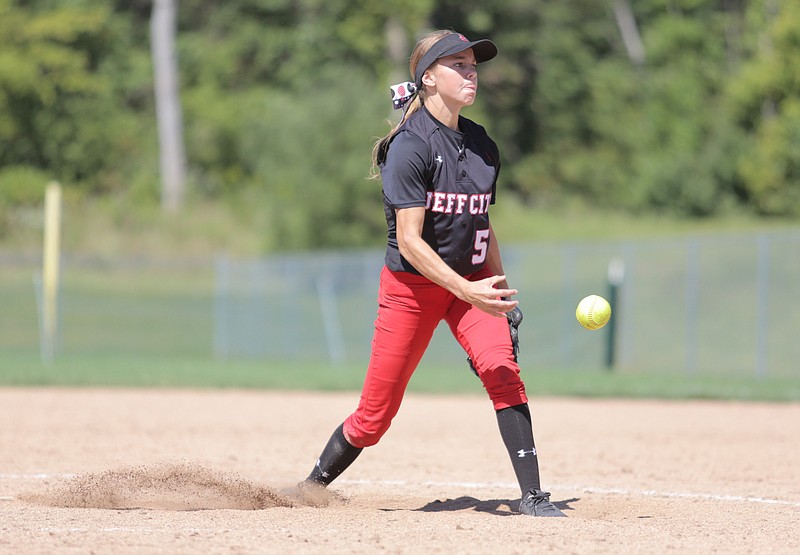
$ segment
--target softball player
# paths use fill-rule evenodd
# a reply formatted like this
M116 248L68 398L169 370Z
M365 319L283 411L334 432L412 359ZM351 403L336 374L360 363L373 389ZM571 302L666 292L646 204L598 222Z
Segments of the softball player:
M380 170L388 235L385 263L380 276L379 303L370 359L359 403L354 412L335 430L304 485L327 486L351 464L364 448L376 444L387 430L398 411L408 383L440 321L445 320L467 354L472 368L481 380L496 411L498 425L522 492L520 513L537 516L566 516L549 501L549 493L542 491L529 409L512 339L522 315L505 278L499 249L489 218L489 206L494 203L500 162L498 148L481 126L459 115L462 108L473 104L477 91L477 65L496 57L497 47L489 40L471 41L452 31L435 31L420 40L412 53L409 66L415 81L392 86L394 106L405 110L401 122L374 146L373 165Z

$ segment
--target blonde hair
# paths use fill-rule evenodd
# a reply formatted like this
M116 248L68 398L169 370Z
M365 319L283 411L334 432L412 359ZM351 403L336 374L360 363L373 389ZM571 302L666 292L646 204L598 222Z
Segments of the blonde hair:
M385 153L391 140L403 123L408 120L410 116L421 108L424 104L426 93L425 88L421 86L417 94L404 110L403 116L399 123L393 126L389 132L375 143L372 150L372 165L369 177L374 180L380 176L379 161ZM415 75L418 64L431 47L444 37L455 33L449 30L438 30L427 34L418 41L410 56L409 63L409 67L411 76ZM391 126L391 120L387 121Z

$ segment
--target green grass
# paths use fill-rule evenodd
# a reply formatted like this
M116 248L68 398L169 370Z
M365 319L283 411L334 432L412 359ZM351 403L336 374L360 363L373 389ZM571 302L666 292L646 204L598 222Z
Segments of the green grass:
M610 240L634 238L640 239L649 238L676 237L709 233L746 232L796 228L797 220L775 218L767 219L744 213L732 213L721 216L705 218L689 218L665 215L646 215L642 216L620 211L595 209L579 200L554 209L546 207L529 207L511 198L507 203L500 199L491 214L493 226L503 244L538 241L553 241Z
M209 257L221 252L237 256L261 256L269 245L278 244L273 228L265 218L263 211L245 210L238 203L192 199L178 214L163 213L157 205L131 206L123 199L106 198L97 200L72 201L64 204L62 245L65 251L98 257L133 256L158 257L168 256L191 257ZM711 218L684 218L673 216L639 216L621 211L599 210L580 201L565 201L559 206L530 207L510 194L503 196L492 210L492 224L503 244L537 241L572 241L590 239L614 239L656 237L709 232L765 230L798 225L796 220L765 219L744 213L733 213ZM42 217L40 208L19 208L11 214L13 224L4 236L0 234L0 249L40 252L42 236ZM380 247L384 241L376 235L375 246Z
M195 358L92 355L88 356L62 356L50 365L44 365L36 354L3 352L0 356L0 386L105 387L222 388L288 390L359 391L363 380L365 368L359 365L346 365L339 367L309 362L253 360L224 361ZM600 371L559 371L553 372L525 370L524 377L530 396L620 397L668 399L705 399L794 402L800 401L800 382L790 380L674 375L641 375ZM423 362L412 379L409 391L430 394L483 394L481 384L464 365L428 365Z

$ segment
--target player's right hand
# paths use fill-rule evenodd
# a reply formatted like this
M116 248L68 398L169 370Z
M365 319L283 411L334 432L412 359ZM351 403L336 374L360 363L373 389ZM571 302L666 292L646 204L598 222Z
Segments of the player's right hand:
M519 292L514 289L497 289L495 286L499 283L507 281L505 275L498 275L476 281L469 281L465 286L462 299L480 309L494 316L500 317L504 317L507 312L514 309L518 305L518 301L509 299Z

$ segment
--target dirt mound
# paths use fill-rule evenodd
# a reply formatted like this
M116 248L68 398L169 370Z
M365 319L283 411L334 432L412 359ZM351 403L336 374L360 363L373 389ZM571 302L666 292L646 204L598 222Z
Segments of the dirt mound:
M214 470L190 463L166 463L152 466L128 467L96 473L79 475L51 486L47 491L20 495L22 501L51 506L73 508L127 509L142 508L166 510L197 510L220 509L255 510L279 507L313 506L318 507L326 506L335 499L335 495L322 488L295 487L283 490L255 484L230 473Z

